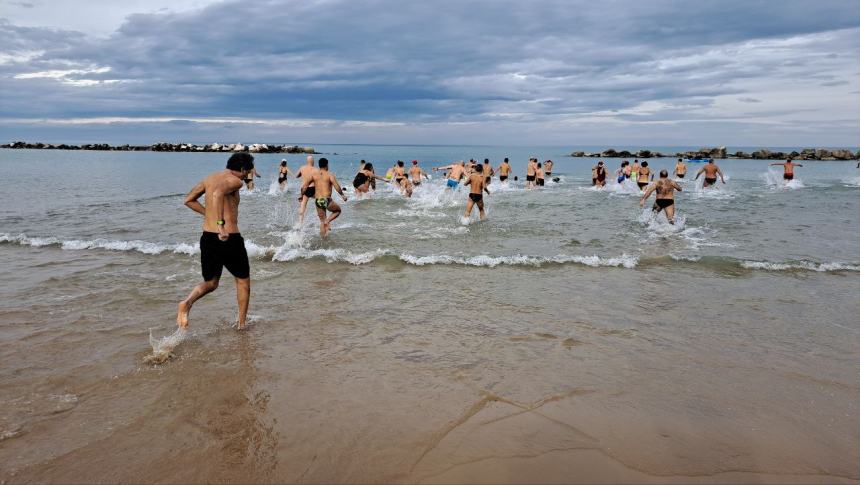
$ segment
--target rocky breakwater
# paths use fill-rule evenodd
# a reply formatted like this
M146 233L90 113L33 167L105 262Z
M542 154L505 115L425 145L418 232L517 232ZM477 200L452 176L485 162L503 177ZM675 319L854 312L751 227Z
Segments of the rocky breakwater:
M118 151L146 151L169 152L240 152L263 153L299 153L314 154L319 153L312 147L303 147L295 145L261 144L222 144L216 143L200 145L189 143L170 143L162 142L150 145L122 145L114 146L106 144L87 144L79 145L32 143L16 141L11 143L0 146L0 148L15 149L81 150Z
M800 151L783 152L760 149L750 153L741 151L730 153L726 147L716 147L714 148L703 148L693 151L678 152L665 154L660 152L645 150L632 151L624 150L618 151L612 148L599 152L572 151L570 157L616 158L650 158L673 157L689 159L724 159L728 158L749 159L780 160L788 159L805 160L860 160L860 151L854 153L846 149L805 148Z

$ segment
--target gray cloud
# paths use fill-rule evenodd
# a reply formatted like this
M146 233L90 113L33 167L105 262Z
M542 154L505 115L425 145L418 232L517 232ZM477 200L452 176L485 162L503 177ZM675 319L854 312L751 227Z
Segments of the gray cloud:
M528 2L443 2L404 3L387 0L314 2L264 0L252 2L228 1L185 13L132 14L108 39L96 39L78 32L17 26L0 19L0 35L7 39L0 52L0 114L1 118L172 117L183 119L218 117L284 118L425 123L500 121L543 124L616 112L613 119L625 122L684 120L720 108L723 96L745 103L761 102L762 85L788 85L798 78L826 80L817 89L849 85L840 72L860 58L855 47L860 29L860 14L844 2L702 2L698 3L613 1L605 3L556 1ZM732 113L713 113L713 118L730 118ZM793 111L775 107L785 117Z

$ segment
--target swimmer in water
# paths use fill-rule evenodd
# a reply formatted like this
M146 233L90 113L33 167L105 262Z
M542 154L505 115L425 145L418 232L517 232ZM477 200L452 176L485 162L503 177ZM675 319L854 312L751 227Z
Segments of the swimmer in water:
M711 158L706 165L705 165L698 171L694 180L697 180L702 173L705 173L703 188L715 185L717 180L717 176L718 174L723 184L725 184L724 176L719 167L714 162Z
M674 190L682 191L682 188L675 182L669 179L667 170L663 169L660 173L660 178L646 189L640 201L640 207L644 207L645 202L652 192L656 192L656 199L652 209L653 213L658 213L662 210L665 211L668 222L674 225L674 215L675 211L674 204Z
M197 285L186 298L178 304L177 325L181 328L187 328L190 310L195 302L217 288L224 266L234 277L236 282L238 310L237 325L238 329L245 328L250 295L250 272L248 256L238 225L238 208L240 201L239 191L244 181L254 168L253 157L249 153L240 152L232 155L227 162L226 169L209 175L192 189L185 199L185 205L203 216L203 233L200 239L200 254L203 282ZM197 200L204 195L205 206Z
M465 174L466 169L464 160L460 160L458 163L440 167L433 167L433 171L442 170L449 170L446 174L446 190L457 188L461 179Z
M361 198L363 194L367 194L371 188L373 183L376 179L385 181L382 177L376 176L373 171L373 165L363 161L353 181L353 186L355 190L357 198Z
M312 181L308 180L304 181L302 187L302 191L309 187L312 182L315 187L315 196L314 201L320 221L320 234L321 238L325 239L331 230L331 223L341 215L341 208L331 199L332 187L338 192L344 202L346 202L347 198L335 177L328 169L328 160L325 158L320 158L319 163L319 170L315 171ZM333 213L327 218L327 212Z
M537 163L535 173L535 182L537 186L542 187L545 185L545 173L542 167L542 163Z
M593 185L600 187L605 187L606 181L606 170L603 161L599 161L597 165L594 170L595 172L595 179Z
M509 177L510 171L511 173L511 168L509 164L509 159L504 157L504 161L500 165L497 170L499 174L499 182L506 182Z
M640 190L642 190L648 185L650 181L653 181L653 175L648 167L648 161L643 161L639 170L637 184Z
M302 166L296 173L296 178L300 178L302 181L302 189L298 198L301 203L299 213L300 214L299 223L301 226L303 223L308 201L315 197L315 188L313 181L317 171L314 167L314 157L309 155L306 160L306 165Z
M282 191L284 190L287 184L288 176L292 174L290 170L287 165L287 159L282 159L280 163L278 176L278 180L279 186Z
M474 205L477 205L479 213L480 220L485 220L485 214L483 200L483 192L485 191L489 194L485 184L485 179L483 175L483 166L479 163L475 170L464 184L470 186L469 200L468 200L464 217L468 219L470 216Z
M244 180L246 187L248 191L254 191L254 177L259 178L261 177L257 172L255 167L249 174L247 174Z
M686 165L680 157L676 164L673 172L675 177L682 179L684 178L686 173L687 169Z
M551 178L552 174L552 170L555 163L551 160L547 160L544 163L545 178Z
M784 167L784 171L783 178L785 181L789 181L793 180L794 176L794 167L801 167L804 165L795 163L790 159L788 159L783 163L772 163L768 166L776 166L780 165Z
M413 186L417 187L421 185L422 179L429 179L429 176L418 165L418 160L412 160L412 166L409 171L409 175L410 175Z

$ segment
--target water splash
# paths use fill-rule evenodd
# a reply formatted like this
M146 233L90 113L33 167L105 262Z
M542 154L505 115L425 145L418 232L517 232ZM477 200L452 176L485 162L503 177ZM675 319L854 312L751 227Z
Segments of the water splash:
M774 169L770 169L766 172L759 175L767 186L772 189L779 190L793 190L803 188L805 187L801 179L795 177L793 180L787 181L783 179L783 172Z
M152 349L152 353L144 358L144 362L150 364L161 364L167 361L173 356L172 351L187 337L188 331L184 328L178 328L173 334L157 339L152 336L152 329L150 329L149 342Z

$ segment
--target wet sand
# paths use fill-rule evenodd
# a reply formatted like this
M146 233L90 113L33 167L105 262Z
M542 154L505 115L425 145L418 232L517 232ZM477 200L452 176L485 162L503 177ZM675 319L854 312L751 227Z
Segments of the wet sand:
M0 378L0 481L7 483L284 483L860 483L860 387L856 322L860 277L813 273L704 272L691 267L623 269L558 266L538 269L504 268L417 267L383 263L358 267L307 260L255 274L249 331L230 329L235 309L233 284L227 277L219 290L194 307L191 334L165 366L144 365L150 326L160 335L170 334L174 305L198 278L184 256L168 256L156 270L146 255L67 252L54 248L5 247L0 262L12 271L31 268L14 287L1 287L4 343ZM781 289L791 284L808 289L786 298ZM515 285L535 287L528 297Z

